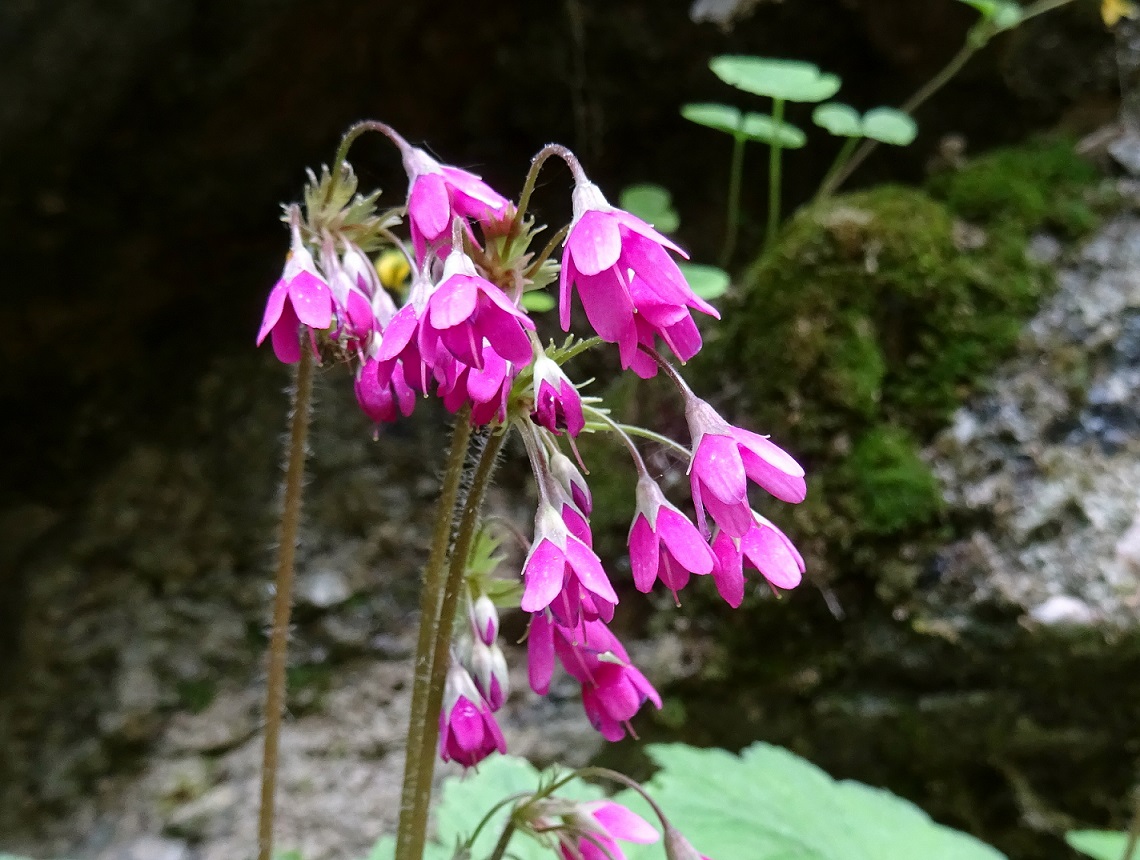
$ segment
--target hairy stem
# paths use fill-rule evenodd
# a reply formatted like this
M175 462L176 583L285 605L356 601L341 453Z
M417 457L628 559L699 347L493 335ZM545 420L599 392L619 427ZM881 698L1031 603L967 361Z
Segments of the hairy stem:
M258 860L271 860L273 846L274 812L280 729L285 695L286 660L295 556L301 513L302 487L310 413L314 363L312 352L307 343L302 348L292 387L292 405L282 513L280 522L273 619L269 651L268 678L264 711L265 725L258 832Z
M779 135L783 122L785 100L776 97L773 101L773 115L775 130L770 147L768 215L766 229L765 248L771 247L778 231L780 216L781 180L781 158L782 148Z
M448 549L457 501L471 433L471 427L466 410L458 416L452 437L439 500L435 525L421 593L420 624L415 661L414 681L407 737L407 745L397 837L396 857L400 860L420 860L428 810L417 807L417 790L420 780L419 770L422 764L421 748L428 724L435 724L428 716L428 691L433 675L434 644L438 631ZM418 829L420 833L418 851L414 848Z
M739 229L740 200L742 181L742 165L745 140L742 131L734 134L734 140L731 165L730 171L724 245L721 252L720 263L721 267L727 269L736 245Z
M408 820L407 834L402 826L398 835L406 838L407 842L398 842L396 860L421 860L425 842L439 728L439 717L449 660L449 654L457 605L485 491L489 484L506 433L500 433L489 438L479 457L451 553L437 613L438 622L433 636L431 661L428 665L430 676L426 691L426 704L418 729L414 752L417 760L413 763L413 749L410 745L405 773L405 796L402 801L401 824L406 813ZM417 663L417 687L422 664ZM413 782L409 787L408 778L414 767Z

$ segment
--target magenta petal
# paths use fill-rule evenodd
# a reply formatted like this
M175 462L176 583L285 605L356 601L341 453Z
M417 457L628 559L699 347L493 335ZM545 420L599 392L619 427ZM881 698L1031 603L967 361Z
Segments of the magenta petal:
M473 751L478 749L483 745L485 731L483 717L476 706L465 697L460 697L452 711L448 721L452 737L460 747L467 751Z
M747 499L738 503L728 504L722 502L714 496L710 495L703 500L708 514L722 530L727 532L734 537L743 537L753 526L754 521Z
M532 551L524 566L525 587L520 607L523 611L536 612L546 609L562 589L566 564L566 555L548 539L544 538Z
M747 476L736 441L728 436L708 433L702 437L695 453L691 468L691 474L699 477L707 493L703 494L707 506L710 494L725 503L738 503L746 499L747 489Z
M631 719L639 710L642 700L639 692L625 676L626 667L606 663L601 665L595 675L599 703L613 719L623 722Z
M418 322L414 308L410 305L404 305L392 319L382 335L380 347L376 356L378 361L389 361L399 356L412 340L417 330Z
M692 574L705 575L712 571L715 561L713 554L696 527L682 514L670 506L661 506L657 516L657 529L661 539L679 564Z
M300 322L313 329L320 330L330 328L332 316L332 295L328 285L319 278L308 271L300 271L289 284L289 297Z
M712 548L717 559L717 563L712 573L717 590L728 604L734 608L739 607L743 601L744 591L744 581L741 552L728 534L721 532L713 542Z
M657 231L649 223L621 209L612 211L612 216L625 228L657 244L674 251L687 260L689 255L666 236Z
M790 552L786 543L774 530L761 526L756 526L741 540L741 548L744 555L773 586L788 589L796 587L802 581L802 572L796 557Z
M577 280L578 276L577 270L574 268L571 256L568 251L564 251L559 276L559 322L563 331L568 331L570 326L571 310L571 284Z
M290 303L286 303L278 320L271 330L271 340L275 355L281 362L290 364L298 362L301 358L300 329L300 322Z
M636 339L636 329L634 323L634 309L629 295L623 283L613 271L608 271L599 276L579 277L577 284L582 303L591 325L602 339L611 343L619 343L629 340L630 336Z
M617 604L618 598L602 567L600 560L587 545L571 535L566 542L566 559L576 577L586 589L609 603Z
M414 226L428 242L434 241L450 227L451 207L443 175L435 173L426 173L418 175L413 182L408 202L408 214Z
M597 801L586 806L593 816L612 837L624 841L642 844L651 844L659 840L660 836L655 828L639 816L614 801Z
M802 502L806 496L806 486L803 469L797 461L769 439L741 428L733 427L731 433L740 446L740 452L749 478L777 498L792 503Z
M583 214L570 231L566 244L579 273L586 276L592 276L612 267L617 263L622 251L622 245L619 224L610 213L599 210L590 210Z
M539 695L544 695L548 692L553 673L554 653L553 626L544 611L532 616L527 639L528 653L528 675L531 688Z
M647 593L651 590L656 579L659 563L659 541L643 514L638 514L629 533L629 545L631 568L635 586L640 592Z
M469 319L475 311L479 294L479 279L472 276L457 274L447 279L431 297L428 307L431 325L437 329L444 329L459 325Z
M287 287L283 280L279 280L268 296L261 326L255 344L260 345L278 321L282 313L288 292Z

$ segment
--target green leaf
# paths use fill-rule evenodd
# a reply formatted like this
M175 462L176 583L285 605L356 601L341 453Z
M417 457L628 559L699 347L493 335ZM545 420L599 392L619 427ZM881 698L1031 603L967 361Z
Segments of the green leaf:
M910 116L896 109L880 106L869 111L864 116L862 122L863 134L867 137L880 142L900 146L906 146L913 142L917 134L917 125Z
M851 106L835 102L830 102L816 107L812 115L813 122L833 135L848 137L863 137L862 120L858 112Z
M1121 860L1127 845L1128 835L1123 832L1096 830L1076 830L1065 833L1065 841L1074 849L1096 860Z
M557 305L554 298L544 291L533 291L524 293L521 299L521 304L524 310L540 313L549 311Z
M670 192L662 186L650 183L644 183L625 187L620 196L620 207L652 225L661 232L670 233L678 228L680 219L673 207Z
M795 102L818 102L828 99L836 93L841 85L837 75L822 72L813 64L800 61L733 55L714 57L710 62L710 68L722 81L749 93Z
M692 103L684 105L681 109L681 113L684 118L694 123L722 131L734 136L740 133L741 113L737 108L717 103Z
M678 263L679 267L690 287L697 296L706 300L712 300L720 297L725 293L730 283L730 278L728 274L719 268L707 265L690 263Z
M715 858L747 858L753 860L1001 860L1003 854L968 835L936 824L916 806L885 791L851 781L835 781L819 768L783 749L758 742L738 757L721 750L702 750L678 744L649 746L647 752L662 768L645 786L672 821L701 853ZM660 845L626 847L629 860L659 860ZM647 814L644 802L631 792L623 792L616 799L640 814Z
M806 137L802 130L792 124L782 121L778 121L768 115L750 112L744 115L741 132L746 139L772 144L778 142L781 147L788 149L797 149L803 147L806 142Z

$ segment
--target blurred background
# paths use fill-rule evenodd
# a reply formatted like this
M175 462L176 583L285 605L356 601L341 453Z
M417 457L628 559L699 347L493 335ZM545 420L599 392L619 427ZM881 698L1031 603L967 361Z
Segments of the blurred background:
M0 493L0 848L42 856L176 860L242 856L252 843L261 675L286 374L252 340L288 243L279 204L298 199L306 170L330 161L342 131L357 118L380 118L445 161L477 172L506 195L517 195L531 155L551 140L570 145L611 199L633 182L666 185L680 214L679 243L708 263L721 247L730 139L680 118L683 102L718 101L766 109L717 81L706 64L717 53L747 53L808 60L843 77L842 99L861 108L902 103L957 52L978 13L958 0L681 0L496 4L126 0L6 0L0 7L0 249L5 264ZM1134 181L1105 152L1120 116L1119 50L1095 3L1078 0L998 38L918 113L919 139L907 149L880 147L847 186L854 194L802 211L761 259L765 165L758 147L745 157L744 225L733 285L691 375L733 420L774 437L809 466L810 501L779 521L808 557L809 583L778 601L758 591L735 614L698 592L678 611L665 599L623 601L632 651L665 694L666 708L639 718L641 736L739 748L758 738L788 746L836 775L885 786L1016 857L1070 857L1058 835L1074 825L1123 827L1140 749L1140 542L1136 487L1140 485L1140 227ZM415 596L443 423L431 405L373 440L339 367L322 371L292 657L280 843L312 859L360 856L394 817ZM507 718L512 749L541 761L601 759L644 770L635 742L601 750L570 687L538 702L520 674ZM594 453L599 544L618 571L633 499L601 446ZM794 105L788 118L809 131L808 147L785 156L785 212L809 201L839 146ZM663 387L617 384L598 358L599 387L646 423L683 434L682 418ZM358 175L394 206L407 186L393 147L365 136L351 153ZM556 226L569 217L569 177L551 165L535 198L541 219ZM507 468L494 509L529 529L526 475Z

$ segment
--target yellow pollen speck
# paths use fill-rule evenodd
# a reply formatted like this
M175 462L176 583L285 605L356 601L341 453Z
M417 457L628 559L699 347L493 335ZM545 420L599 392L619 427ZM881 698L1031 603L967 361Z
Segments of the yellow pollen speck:
M381 253L374 264L379 278L384 287L390 291L399 291L410 274L410 267L403 253L395 248L390 248Z

